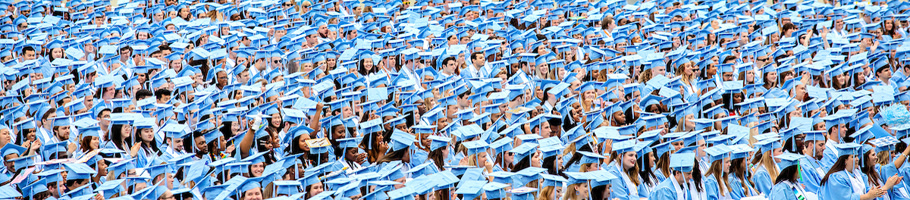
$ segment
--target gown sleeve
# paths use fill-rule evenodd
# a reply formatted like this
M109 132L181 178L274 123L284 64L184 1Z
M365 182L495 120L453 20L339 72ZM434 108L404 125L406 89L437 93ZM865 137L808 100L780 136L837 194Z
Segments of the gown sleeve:
M793 195L793 191L784 183L780 183L774 185L770 194L770 199L779 200L796 200L796 199Z
M740 199L746 197L745 192L742 186L742 182L734 176L732 174L728 177L728 181L730 184L730 189L729 196L733 199Z
M819 182L824 174L819 175L815 168L810 164L808 160L804 162L800 162L801 170L801 175L803 175L799 181L801 183L805 186L805 191L813 193L818 194L819 190Z
M676 194L675 190L668 180L664 183L662 183L658 185L650 195L650 199L672 200L676 200Z
M859 200L861 194L854 194L851 183L845 172L841 171L830 175L828 180L822 187L820 196L825 198L821 198L819 199L832 200Z
M718 184L719 184L716 178L712 175L706 178L704 182L707 200L718 200L720 195L719 194L719 189Z
M620 176L619 178L614 178L611 182L612 187L611 190L611 197L614 198L622 200L630 200L630 197L629 186L627 186L625 182L621 177L621 174L616 174L619 173L614 170L609 170L615 175Z
M837 158L833 150L829 148L825 148L823 152L823 157L820 163L822 165L822 169L830 169L833 165Z
M756 190L760 193L766 195L764 196L769 196L771 191L771 187L773 186L772 180L771 180L770 176L766 170L758 170L752 178L755 185Z
M653 171L655 175L658 178L656 179L658 180L654 181L658 183L664 181L666 179L666 175L665 177L660 170L654 169L653 170ZM908 181L910 181L909 179Z

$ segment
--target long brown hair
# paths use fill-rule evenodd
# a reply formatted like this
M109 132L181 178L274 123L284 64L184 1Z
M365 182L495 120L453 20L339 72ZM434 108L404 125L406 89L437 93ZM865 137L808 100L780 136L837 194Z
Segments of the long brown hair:
M726 193L728 187L729 189L730 187L727 177L728 178L729 173L723 173L723 160L717 160L713 162L712 163L705 174L706 176L710 174L710 175L714 175L715 179L717 180L720 193Z
M624 165L622 162L622 158L625 157L624 153L623 153L613 157L614 162L617 162L622 172L626 174L634 185L637 186L641 184L641 180L639 178L638 173L639 169L638 162L634 162L633 166L629 169L625 169Z
M851 155L841 155L821 180L819 185L823 185L822 186L826 184L830 175L837 172L844 171L846 168L846 161Z
M872 151L868 151L863 154L862 164L860 169L863 173L867 175L869 180L872 184L876 186L880 186L882 184L880 180L880 176L876 169L876 163L872 163L870 157L874 156L876 155L872 155Z
M81 138L80 142L80 146L83 152L89 152L93 150L90 145L91 141L92 138L96 136L85 136Z
M742 182L742 186L744 190L745 191L749 191L751 185L754 185L751 179L751 174L750 176L747 172L747 167L743 167L743 162L748 162L743 158L736 158L731 161L730 173L731 173Z
M669 152L667 152L658 158L656 165L657 169L665 176L671 176L672 174L670 173L669 166Z

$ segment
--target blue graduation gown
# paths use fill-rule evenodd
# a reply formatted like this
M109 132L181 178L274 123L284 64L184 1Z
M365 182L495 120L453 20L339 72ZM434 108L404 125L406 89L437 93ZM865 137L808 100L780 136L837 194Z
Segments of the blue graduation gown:
M639 184L637 189L639 194L639 197L646 197L646 195L650 194L656 185L656 184L649 185L649 184L642 182L643 183ZM652 177L651 181L653 182L657 182L657 180L654 180Z
M652 170L654 173L657 179L658 180L654 182L659 182L657 183L664 181L666 178L666 176L662 174L662 173L659 169L655 168L652 168Z
M720 199L721 194L720 193L720 189L719 184L720 184L717 179L713 174L709 174L708 176L703 179L707 196L707 200L716 200ZM729 188L727 188L727 191L729 191Z
M785 181L774 185L771 193L770 194L770 199L779 200L799 200L796 195L796 191L799 189L797 184L795 184L789 183ZM801 194L804 195L806 194Z
M836 154L836 150L833 146L829 145L826 144L826 147L823 152L823 157L820 164L823 169L830 169L836 161L838 159L838 155Z
M616 198L622 200L635 200L639 199L639 195L631 195L634 189L637 194L638 188L634 185L628 185L625 180L624 176L628 176L626 174L616 168L613 168L609 171L619 178L612 179L611 183L612 187L611 192L611 197Z
M801 179L799 180L805 187L805 191L808 192L818 194L819 190L819 185L821 178L826 174L819 174L821 168L819 162L813 158L804 157L800 159L799 164L801 168ZM827 173L825 170L823 173Z
M888 194L892 200L899 200L910 199L910 197L906 186L903 181L896 184L892 189L888 191ZM878 167L878 171L881 178L884 180L899 173L898 169L892 164L881 166Z
M682 194L682 196L685 196L686 192L684 188L680 188L680 190L677 190L677 187L680 187L676 182L674 178L668 178L668 179L659 183L649 195L649 199L672 200L687 200L685 199L681 199L677 198L677 194Z
M851 175L845 171L840 171L834 173L830 175L827 181L821 188L819 195L819 199L832 200L859 200L862 194L854 193L852 184L850 178Z
M755 189L760 193L766 195L764 196L769 196L771 189L773 186L773 181L770 176L768 171L763 166L759 166L755 173L752 177L752 181L755 185Z
M748 196L752 196L754 191L751 190L753 190L750 184L749 186L747 181L746 183L745 183L748 188L747 192L743 187L743 181L742 181L732 174L731 173L728 177L728 181L730 185L730 190L729 195L730 195L732 199L740 199Z
M427 161L428 153L425 151L421 149L417 149L412 151L411 150L410 155L411 163L414 163L418 165L426 162Z

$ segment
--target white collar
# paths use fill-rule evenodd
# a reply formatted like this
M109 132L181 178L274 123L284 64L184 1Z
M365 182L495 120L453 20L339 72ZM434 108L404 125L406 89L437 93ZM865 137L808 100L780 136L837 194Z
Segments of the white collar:
M671 175L667 177L669 178L676 192L677 200L683 200L687 199L685 196L686 192L686 188L681 188L676 179L675 177L676 176L671 174Z

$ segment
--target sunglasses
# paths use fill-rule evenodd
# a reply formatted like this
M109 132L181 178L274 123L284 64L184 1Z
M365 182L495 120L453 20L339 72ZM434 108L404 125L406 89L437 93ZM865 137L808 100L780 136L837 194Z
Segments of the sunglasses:
M288 3L284 3L283 6L290 7L288 6L293 6L293 4Z
M281 62L278 60L275 60L272 62L277 64Z

